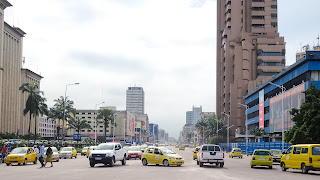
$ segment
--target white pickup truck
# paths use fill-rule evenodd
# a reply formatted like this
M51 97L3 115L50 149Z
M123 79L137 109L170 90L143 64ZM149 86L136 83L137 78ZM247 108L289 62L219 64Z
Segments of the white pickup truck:
M107 164L111 167L113 167L116 161L121 161L123 166L124 165L126 164L127 153L128 155L127 150L126 150L122 147L120 143L102 143L97 146L95 150L91 151L89 158L90 166L92 167L96 166L94 165L100 163L107 165Z
M223 167L224 165L224 153L220 147L219 145L209 144L206 144L202 145L198 152L197 157L197 165L198 165L202 168L204 163L216 164L216 166L220 165L220 167Z

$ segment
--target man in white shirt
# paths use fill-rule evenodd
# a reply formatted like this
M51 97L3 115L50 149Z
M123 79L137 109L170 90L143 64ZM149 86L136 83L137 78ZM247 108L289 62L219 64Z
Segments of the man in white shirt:
M39 156L39 152L38 145L34 145L33 149L37 154L38 158Z

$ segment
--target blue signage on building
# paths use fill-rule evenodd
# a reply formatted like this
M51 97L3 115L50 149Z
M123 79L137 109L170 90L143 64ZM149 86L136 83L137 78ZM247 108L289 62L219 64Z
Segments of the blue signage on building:
M73 137L74 140L81 140L81 134L74 134Z

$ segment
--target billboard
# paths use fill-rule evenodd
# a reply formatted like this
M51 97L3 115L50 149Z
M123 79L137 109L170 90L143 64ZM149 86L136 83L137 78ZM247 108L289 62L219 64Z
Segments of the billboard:
M269 104L270 117L269 123L270 129L270 133L279 132L283 131L282 130L282 116L283 114L284 124L284 131L286 131L292 128L295 122L291 121L291 117L290 112L291 108L295 108L298 109L305 100L305 94L303 93L305 90L305 83L303 83L290 89L284 92L283 97L283 110L282 107L282 94L280 94L270 99L270 106Z
M260 91L259 92L259 129L264 129L264 89Z
M132 136L134 136L135 128L135 115L127 111L127 124L126 128L127 127L126 129L127 135Z

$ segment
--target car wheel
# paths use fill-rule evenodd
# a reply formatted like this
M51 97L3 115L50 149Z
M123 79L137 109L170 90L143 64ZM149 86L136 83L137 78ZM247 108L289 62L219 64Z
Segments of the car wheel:
M285 163L283 161L281 164L281 169L282 171L286 171L288 169L285 167Z
M23 164L24 165L28 164L27 163L27 159L26 158Z
M58 158L56 162L59 162L59 160Z
M33 164L37 164L37 157L36 157L33 163Z
M163 165L167 167L169 166L169 163L167 159L166 159L164 160L163 161Z
M225 163L220 163L220 167L223 168L224 164Z
M304 165L306 164L302 164L301 167L302 172L303 174L307 174L308 172L308 170L306 166Z
M269 166L269 169L272 169L272 166Z
M142 160L142 164L145 166L147 166L147 164L148 164L146 159L144 157Z
M72 159L74 157L72 156L69 158Z
M115 158L113 157L109 165L109 167L113 167L115 163Z
M94 167L95 165L95 163L94 162L90 162L90 167Z
M230 157L233 158L233 156Z
M199 165L199 161L197 161L197 165Z
M202 167L203 167L203 162L199 162L199 166Z
M254 165L251 165L251 168L254 168Z
M7 166L11 165L9 164L11 163L6 163Z
M58 158L61 159L61 157Z
M66 157L63 158L66 159Z
M77 155L74 157L77 158Z
M122 165L126 165L126 156L124 154L124 157L122 161Z

